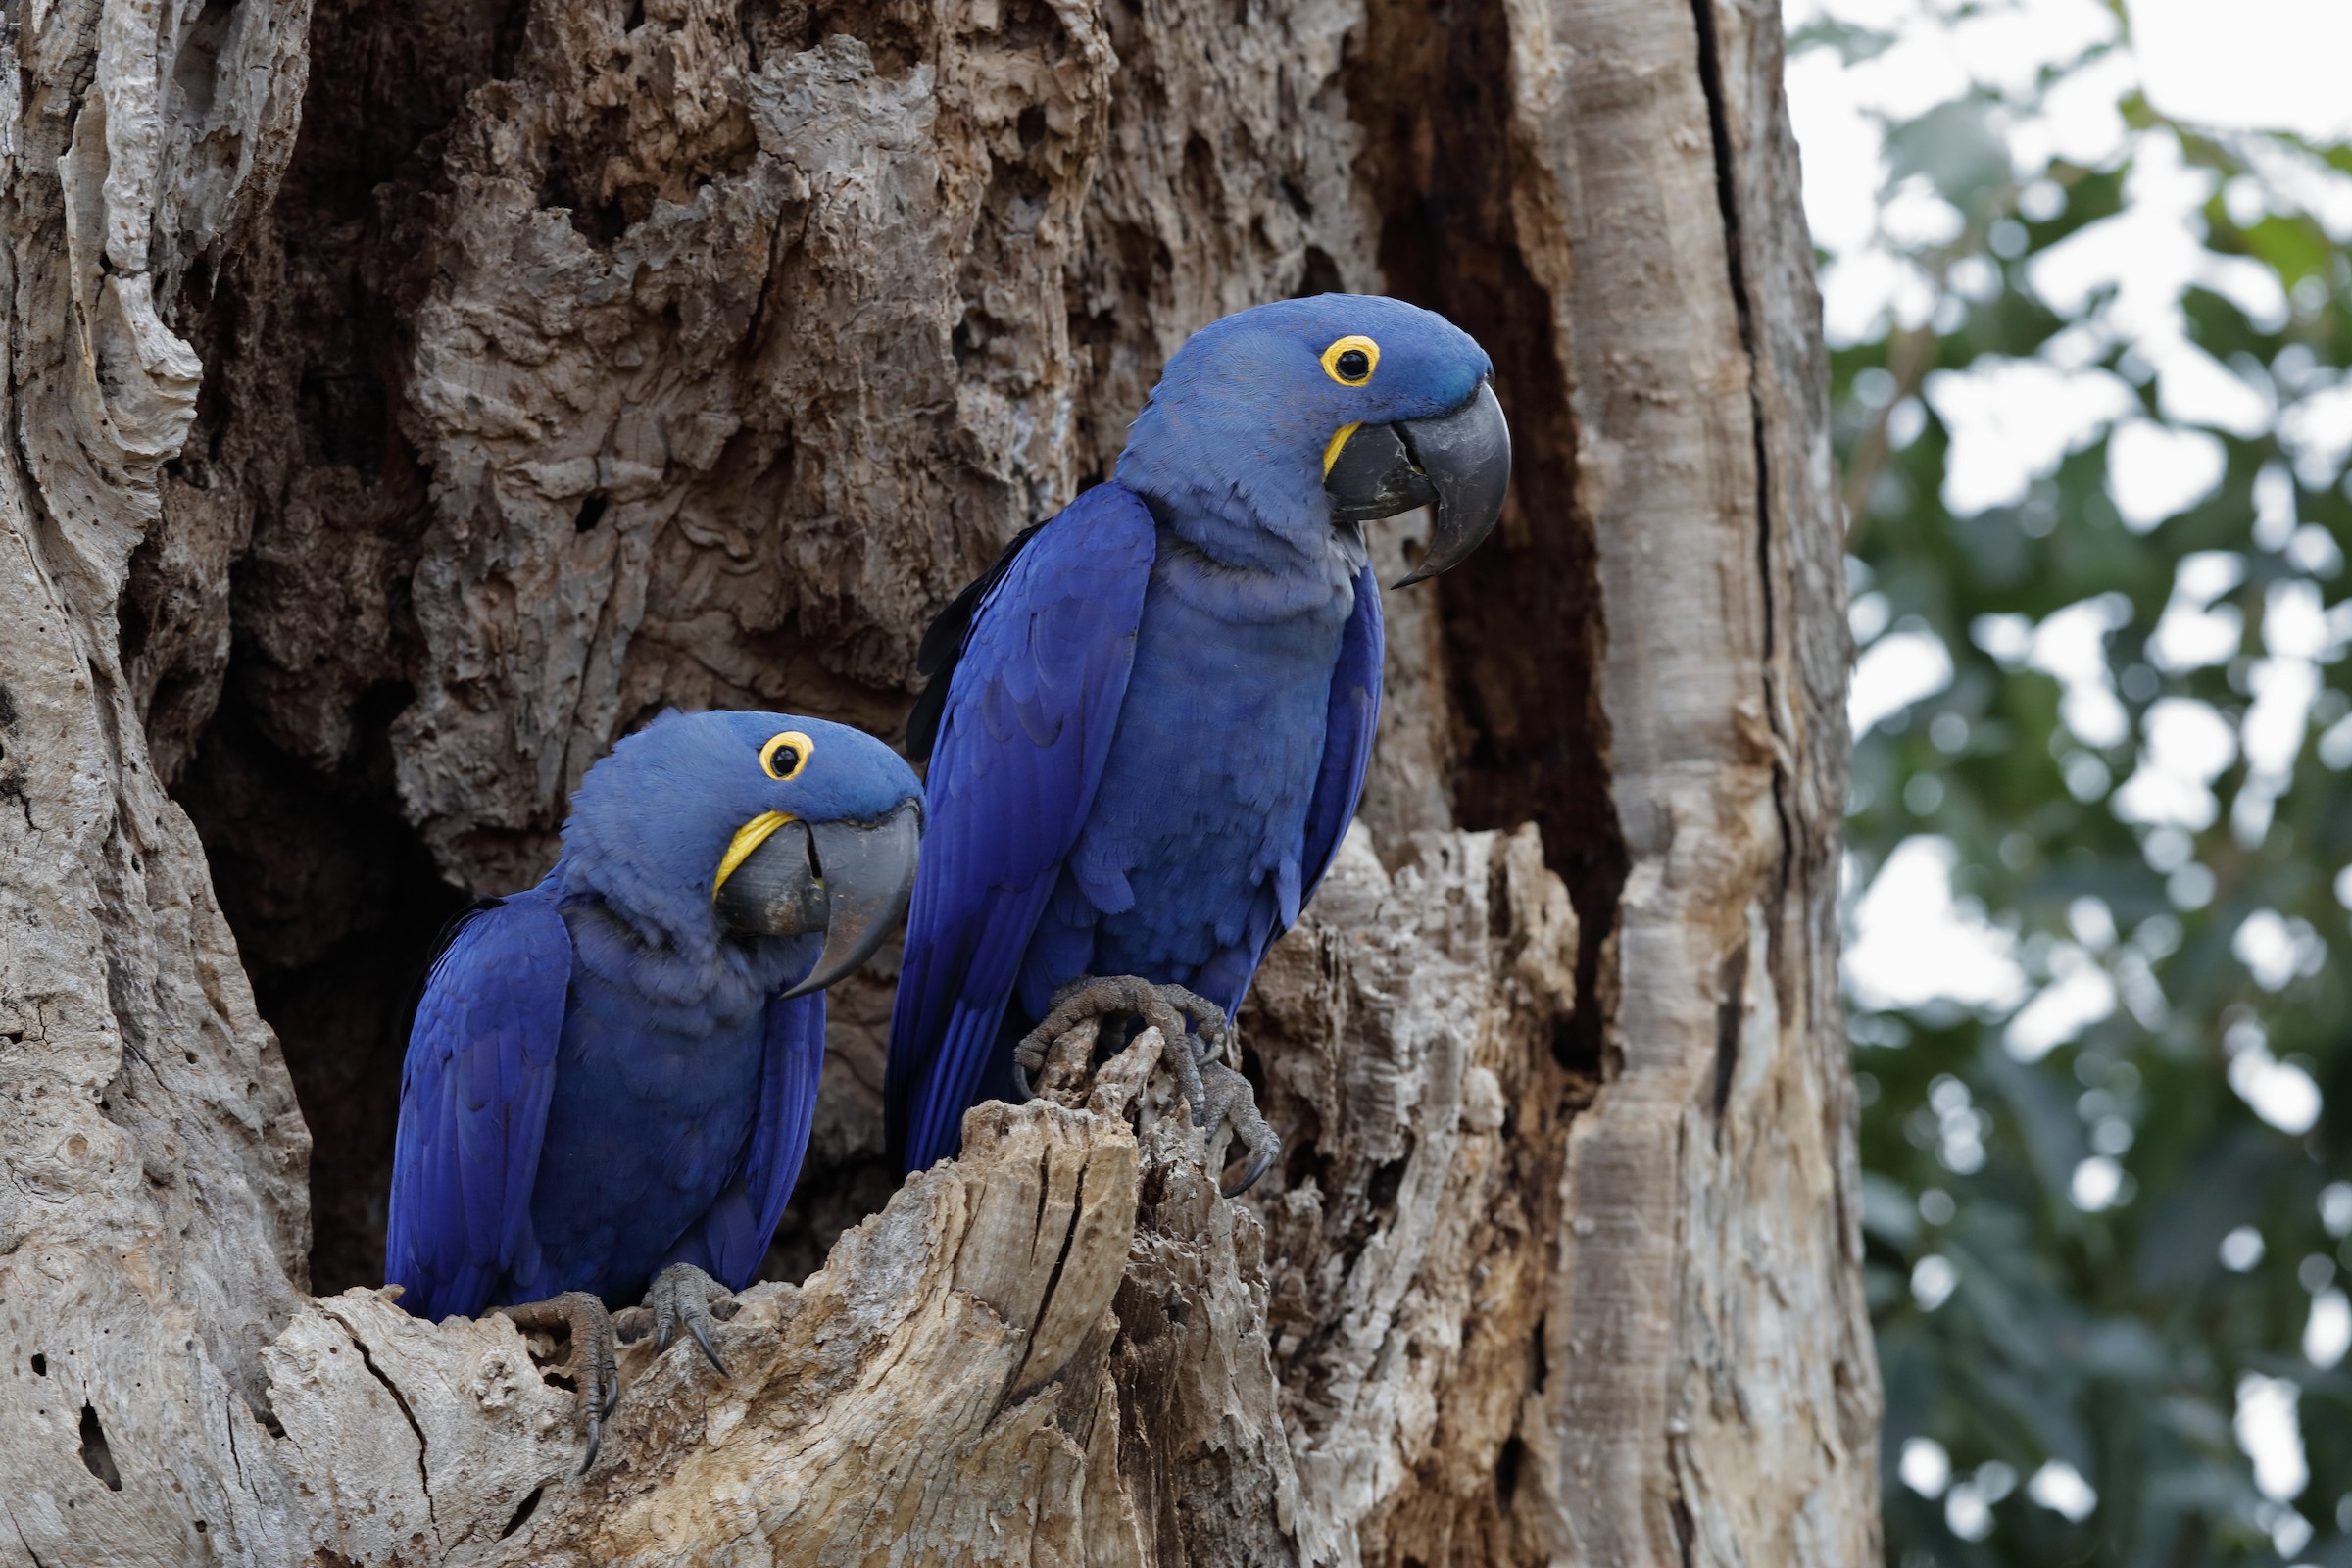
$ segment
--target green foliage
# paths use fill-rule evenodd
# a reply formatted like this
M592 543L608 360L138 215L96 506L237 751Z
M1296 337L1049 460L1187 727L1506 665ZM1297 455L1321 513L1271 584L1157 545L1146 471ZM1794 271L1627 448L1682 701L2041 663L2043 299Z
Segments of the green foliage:
M2352 153L2280 136L2191 131L2129 97L2122 155L2098 167L2013 168L2015 101L1982 91L1886 127L1887 201L1926 182L1958 215L1956 239L1887 246L1928 283L1928 323L1832 347L1834 417L1853 513L1857 632L1865 647L1929 633L1949 653L1950 681L1858 737L1849 831L1857 891L1915 835L1947 839L1962 906L2012 936L2026 1000L1855 1004L1851 1024L1862 1090L1868 1280L1887 1398L1884 1466L1890 1564L2352 1563L2352 1363L2316 1368L2302 1348L2315 1304L2351 1263L2352 1130L2352 929L2335 889L2352 854L2352 662L2343 559L2352 546L2352 490L2317 417L2352 358L2352 264L2298 192L2352 172ZM2013 500L1959 515L1944 503L1958 447L1948 377L2035 357L2118 392L2118 408ZM2043 263L2143 199L2133 172L2160 162L2212 184L2190 220L2207 256L2268 276L2207 271L2155 318L2102 286L2054 308ZM2199 428L2151 356L2166 333L2192 346L2271 412L2207 427L2224 460L2218 482L2143 532L2126 524L2135 448L2117 449L2119 421ZM2250 1375L2294 1384L2309 1485L2267 1497L2232 1427ZM2172 824L2150 820L2152 734L2184 714L2237 740L2208 791L2176 782ZM2064 612L2091 625L2100 655L2062 681L2031 634ZM1890 40L1852 25L1815 24L1792 42L1868 62ZM2068 986L2095 1016L2048 1048L2034 998ZM2054 1459L2071 1466L2096 1495L2078 1521L2063 1485L2029 1485ZM2215 644L2194 658L2157 630L2169 609ZM1941 1446L1950 1485L1916 1451L1913 1487L1899 1478L1913 1439Z

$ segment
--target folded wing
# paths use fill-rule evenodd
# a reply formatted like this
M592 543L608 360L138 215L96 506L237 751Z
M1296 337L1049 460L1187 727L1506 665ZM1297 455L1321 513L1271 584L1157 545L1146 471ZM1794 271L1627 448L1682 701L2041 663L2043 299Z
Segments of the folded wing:
M466 918L434 963L418 1006L404 1070L387 1236L386 1280L406 1287L403 1307L423 1318L479 1314L504 1274L536 1268L529 1208L544 1135L573 958L568 932L553 901L534 891L489 905Z
M972 1102L998 1042L999 1025L1037 921L1094 800L1126 690L1155 548L1153 520L1141 499L1114 483L1088 490L998 566L976 602L960 598L950 612L970 616L956 654L933 680L948 683L925 791L931 822L909 912L907 941L893 1021L885 1098L890 1146L906 1170L922 1168L958 1148L962 1113Z

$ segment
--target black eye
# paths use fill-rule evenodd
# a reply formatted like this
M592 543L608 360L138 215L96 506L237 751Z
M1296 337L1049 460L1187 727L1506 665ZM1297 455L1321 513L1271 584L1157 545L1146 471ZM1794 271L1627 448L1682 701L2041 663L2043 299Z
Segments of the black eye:
M761 766L769 777L780 782L788 781L795 776L804 764L811 746L808 736L799 731L784 731L770 737L761 747L760 757Z
M1346 380L1358 381L1368 377L1372 368L1370 360L1362 350L1350 348L1345 351L1337 357L1335 368L1339 375Z

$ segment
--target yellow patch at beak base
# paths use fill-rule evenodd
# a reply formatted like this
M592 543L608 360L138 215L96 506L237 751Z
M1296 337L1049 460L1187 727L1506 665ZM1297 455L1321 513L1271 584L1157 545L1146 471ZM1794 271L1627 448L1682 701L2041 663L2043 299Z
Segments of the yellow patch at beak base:
M720 861L711 886L711 894L714 899L728 877L779 828L796 819L789 814L770 810L750 819L735 832Z
M1352 422L1340 427L1327 446L1323 461L1323 473L1327 478L1337 459L1348 438L1361 427L1360 422Z

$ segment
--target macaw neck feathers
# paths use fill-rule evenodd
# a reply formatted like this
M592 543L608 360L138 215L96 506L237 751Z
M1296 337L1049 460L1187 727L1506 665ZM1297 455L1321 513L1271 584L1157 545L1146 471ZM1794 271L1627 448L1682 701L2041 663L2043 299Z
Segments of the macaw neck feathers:
M575 887L558 892L558 902L573 940L576 965L610 986L634 994L660 1009L677 1009L697 1019L732 1019L757 1010L775 993L791 986L813 965L822 940L817 936L747 938L718 932L714 922L699 942L677 943L666 926L636 915L598 891ZM686 1019L663 1020L672 1027Z

